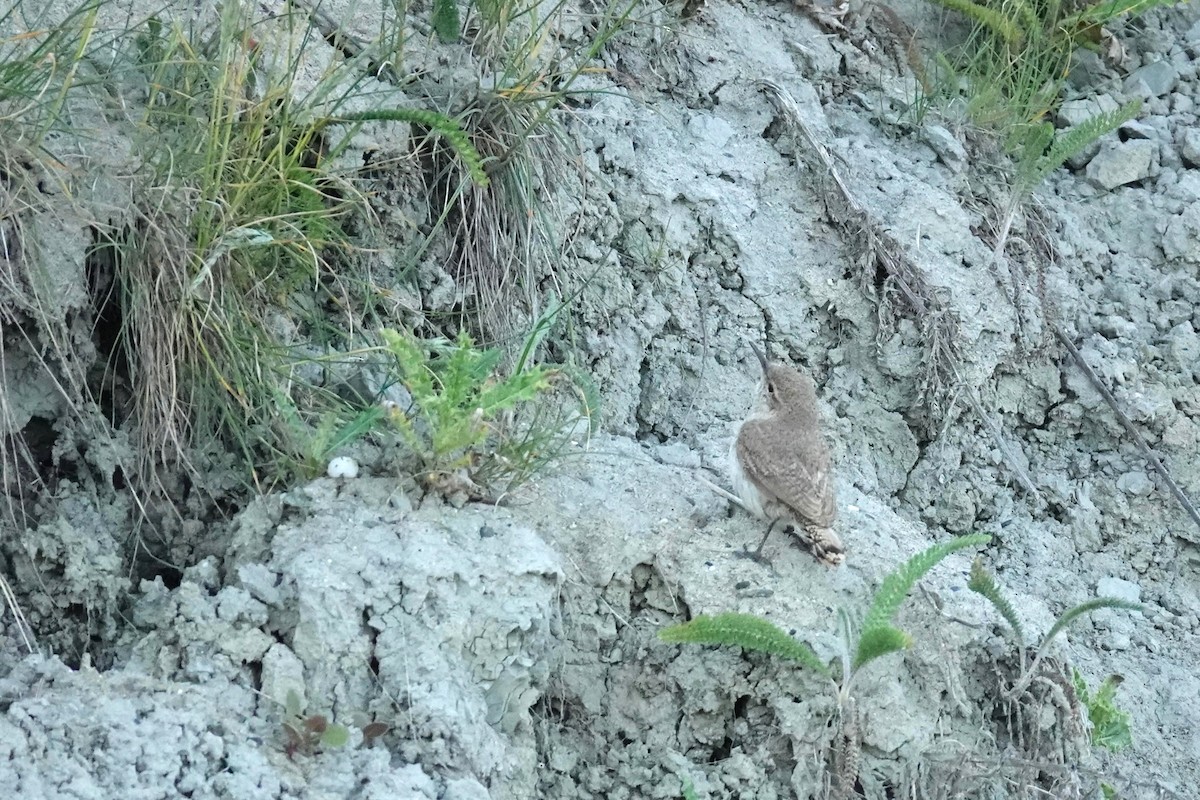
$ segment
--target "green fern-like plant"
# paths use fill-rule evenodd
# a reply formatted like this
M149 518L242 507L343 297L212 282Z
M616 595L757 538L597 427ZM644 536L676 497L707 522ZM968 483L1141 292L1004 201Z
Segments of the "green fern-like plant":
M1022 137L1040 137L1042 132L1019 130L1038 125L1059 102L1074 53L1081 47L1098 48L1108 34L1103 27L1118 19L1139 15L1158 6L1173 5L1183 0L1100 0L1083 4L1076 10L1058 0L1045 3L1035 0L1006 0L1002 3L971 0L929 0L973 20L974 27L967 39L945 60L953 68L940 71L952 80L939 82L942 89L957 93L961 77L966 77L972 115L978 121L989 123L1006 133L1016 127ZM1052 169L1087 143L1086 130L1071 135L1076 141L1061 141L1062 153L1050 153L1036 165ZM1033 161L1038 161L1043 151L1037 150ZM1042 178L1031 175L1032 186ZM1095 124L1102 128L1104 120L1098 119Z
M839 679L807 644L799 641L769 621L753 615L731 612L711 616L702 614L689 622L668 627L659 632L659 638L667 642L735 646L746 650L771 654L805 666L830 680L836 692L840 733L839 755L832 766L838 787L854 786L859 762L859 746L857 705L850 692L854 678L867 663L881 656L910 646L912 638L891 623L910 590L932 567L956 550L987 543L991 537L986 535L971 535L935 545L918 554L887 576L872 601L851 656L853 635L848 613L838 610L843 633L842 670Z
M809 646L797 640L769 621L757 616L733 612L726 612L714 616L700 615L688 622L668 627L659 632L659 638L666 642L719 645L740 647L744 650L766 653L801 664L827 677L832 677L829 669Z
M1101 137L1117 129L1123 124L1137 116L1141 108L1141 100L1135 100L1112 111L1096 115L1055 136L1050 122L1032 126L1033 130L1019 149L1021 157L1018 163L1016 186L1017 192L1026 193L1042 182L1049 174L1060 167L1070 158L1083 150Z
M480 187L488 185L489 179L484 168L482 157L461 125L454 119L438 112L422 109L397 108L393 109L374 109L358 112L349 112L325 118L317 123L317 129L330 125L373 121L389 121L411 123L425 127L443 137L461 160L473 182Z
M1088 613L1105 608L1141 611L1143 606L1137 603L1117 598L1107 597L1097 597L1069 609L1060 616L1047 634L1038 651L1044 650L1054 638L1066 628L1071 622Z
M1009 700L1024 690L1036 673L1037 668L1053 640L1073 621L1091 612L1105 608L1142 611L1143 605L1114 597L1099 597L1086 601L1068 609L1057 619L1039 645L1031 662L1026 665L1026 652L1024 632L1014 608L1003 594L993 577L986 570L977 559L973 566L968 588L987 599L1008 623L1017 639L1021 662L1021 673L1013 687L1005 695Z
M557 372L538 366L527 366L505 377L497 377L496 373L502 354L499 350L476 348L470 336L462 331L454 342L424 342L407 333L384 329L381 334L394 361L399 378L412 397L413 407L409 409L391 408L390 419L405 441L418 456L427 472L449 471L476 466L487 450L503 453L503 442L489 442L496 421L501 413L533 400L550 388Z
M1050 122L1019 124L1009 137L1009 149L1016 154L1015 177L994 250L996 257L1002 253L1018 209L1025 198L1051 173L1073 156L1083 150L1102 136L1116 129L1139 113L1142 104L1135 100L1115 110L1094 116L1058 135Z
M1012 47L1019 47L1025 37L1025 33L1021 24L999 11L989 7L975 3L970 0L934 0L939 4L951 10L956 11L986 27ZM1029 23L1028 16L1022 13L1022 22Z
M972 534L937 544L914 556L898 569L888 575L877 592L864 620L851 664L852 671L856 671L869 662L884 655L908 647L911 643L911 637L905 632L894 627L892 621L900 606L916 583L934 566L952 553L963 548L986 544L992 538L985 534Z
M981 559L977 557L972 565L968 586L970 590L986 598L1008 623L1020 647L1024 648L1025 638L1023 626L1014 608L1001 591L993 576L983 567Z
M846 658L840 682L843 695L847 692L853 675L869 662L889 653L911 646L911 636L893 625L892 620L911 589L931 568L956 550L987 543L991 537L984 534L974 534L937 544L914 556L902 566L888 575L875 595L853 648L849 640L854 637L849 629L848 616L843 613ZM769 621L753 615L728 612L713 616L701 615L689 622L669 627L659 633L660 639L670 642L735 646L747 650L772 654L801 664L833 680L833 674L810 647L792 637Z
M455 0L434 0L431 15L431 24L440 41L444 43L454 42L459 39L461 28L459 13Z

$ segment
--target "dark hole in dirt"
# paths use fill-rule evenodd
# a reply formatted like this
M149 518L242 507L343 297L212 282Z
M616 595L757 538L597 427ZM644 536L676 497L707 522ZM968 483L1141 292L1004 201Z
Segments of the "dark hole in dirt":
M725 761L731 756L733 748L733 740L728 736L724 738L721 744L714 748L708 759L708 763L719 763Z
M45 483L51 483L50 479L54 477L52 473L54 464L54 448L58 438L58 434L54 429L52 421L43 417L32 416L22 431L22 437L39 475Z
M88 292L92 308L92 338L97 350L98 368L95 372L92 389L98 399L103 413L115 427L120 425L128 415L131 401L129 389L129 365L121 340L125 322L119 283L120 256L122 248L127 246L130 231L127 227L114 232L92 227L93 243L86 254L84 266Z
M246 664L250 674L251 684L251 688L257 690L261 690L262 686L262 665L261 661L253 661Z
M154 575L162 579L164 586L171 590L178 588L182 582L183 573L180 569L170 566L162 565Z
M761 135L764 140L773 141L779 139L785 130L783 122L778 118L773 118L771 122L764 128Z
M559 696L544 696L535 707L537 716L563 724L569 722L574 715L573 707Z

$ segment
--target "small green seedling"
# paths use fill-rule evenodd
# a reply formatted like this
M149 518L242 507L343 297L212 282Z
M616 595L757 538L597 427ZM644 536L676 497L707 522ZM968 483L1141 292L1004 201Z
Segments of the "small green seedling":
M323 750L343 748L349 741L349 728L341 724L330 722L326 716L321 714L305 714L304 702L296 690L288 690L285 706L285 718L282 725L285 742L284 749L289 759L293 759L298 753L310 757ZM389 731L390 727L387 723L375 721L364 721L356 726L361 730L363 746L368 745Z
M304 703L296 690L288 690L283 727L285 739L285 752L289 759L293 759L297 753L310 757L320 750L345 747L349 739L349 731L346 726L329 722L326 716L319 714L305 715Z
M1072 682L1080 702L1087 710L1092 727L1090 737L1092 743L1115 753L1131 745L1132 739L1129 714L1116 706L1115 701L1116 691L1123 681L1122 676L1114 674L1104 680L1094 694L1090 692L1083 677L1078 671L1072 669Z

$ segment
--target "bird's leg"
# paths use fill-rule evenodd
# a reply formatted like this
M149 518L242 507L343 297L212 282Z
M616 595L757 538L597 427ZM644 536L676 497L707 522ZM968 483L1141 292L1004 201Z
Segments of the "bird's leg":
M779 518L775 518L770 523L764 536L755 550L749 555L753 560L762 561L762 557L761 554L767 540L776 525L780 520Z

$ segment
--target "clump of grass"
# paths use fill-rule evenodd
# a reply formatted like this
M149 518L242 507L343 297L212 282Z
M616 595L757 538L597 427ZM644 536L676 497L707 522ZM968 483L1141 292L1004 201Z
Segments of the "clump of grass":
M1072 58L1081 47L1098 48L1106 25L1120 19L1140 15L1156 7L1173 5L1181 0L1102 0L1078 6L1056 0L1007 0L998 4L982 4L967 0L930 0L970 18L976 25L962 47L941 59L943 86L966 80L970 113L975 119L1000 130L1041 121L1057 106Z
M304 49L319 35L306 18L286 17L283 48L272 49L257 39L252 4L226 3L210 36L151 19L136 41L138 63L146 83L147 109L142 122L152 139L152 185L142 190L142 221L131 231L119 257L128 335L126 351L133 372L142 452L154 463L176 463L201 431L215 433L240 451L260 489L297 472L313 473L316 460L340 439L329 431L363 425L362 400L338 391L339 376L354 369L342 355L358 349L352 299L362 288L351 227L371 226L370 204L351 178L330 165L361 123L376 121L418 122L447 141L471 180L486 184L478 154L456 121L426 109L380 108L364 111L345 108L357 92L356 64L335 64L311 90L297 87Z
M451 253L449 271L468 299L459 317L447 323L450 330L467 326L489 344L515 337L547 306L546 295L561 297L574 289L572 277L561 270L562 253L568 237L558 210L558 195L571 170L556 112L584 91L576 88L579 78L593 68L596 56L630 21L636 1L620 0L594 14L595 31L585 45L568 44L559 28L575 21L564 0L546 6L529 0L491 0L475 5L461 29L486 75L458 114L473 144L480 150L490 183L486 187L472 181L446 139L426 139L421 153L434 230L448 235Z
M76 84L80 66L95 48L96 18L103 0L87 0L61 16L31 3L10 3L0 14L0 124L7 124L8 137L15 135L33 146L39 145L47 132L59 123L68 95Z

